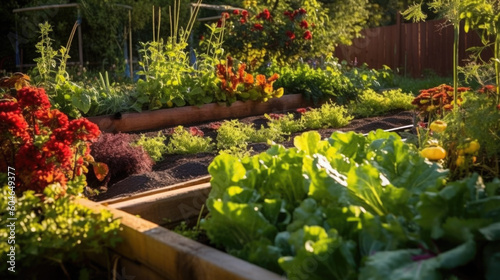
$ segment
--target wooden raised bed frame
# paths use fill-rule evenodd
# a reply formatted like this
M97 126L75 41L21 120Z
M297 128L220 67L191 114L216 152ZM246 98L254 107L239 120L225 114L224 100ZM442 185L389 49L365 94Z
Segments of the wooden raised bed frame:
M105 201L101 204L80 198L79 203L98 212L104 209L111 211L115 218L120 218L122 230L120 234L123 240L116 248L110 250L113 268L122 278L133 276L137 279L241 279L272 280L285 278L274 273L205 245L184 237L167 229L158 224L165 224L165 219L172 223L190 219L197 216L208 195L210 189L209 176L195 180L159 189L133 196ZM91 257L102 264L108 263L105 254Z
M107 132L128 132L158 129L180 125L188 125L203 122L234 118L239 118L258 115L262 115L265 113L272 113L283 112L303 107L311 106L311 102L307 102L301 94L292 94L290 95L285 95L280 98L273 98L266 102L248 101L237 101L229 106L213 103L200 106L188 106L150 111L146 111L139 113L124 113L118 118L113 115L90 117L88 119L98 125L101 130Z

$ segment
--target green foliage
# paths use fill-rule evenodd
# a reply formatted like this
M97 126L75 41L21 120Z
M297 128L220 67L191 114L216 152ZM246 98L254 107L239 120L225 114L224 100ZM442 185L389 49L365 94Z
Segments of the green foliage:
M174 129L174 133L172 135L166 147L166 153L171 154L192 154L206 152L210 152L213 150L214 146L210 137L205 137L193 134L185 130L182 126L179 126Z
M447 171L421 157L415 147L404 143L398 135L377 130L365 137L355 133L335 133L324 141L317 132L307 132L294 139L295 148L287 149L279 145L274 145L264 153L241 159L226 155L217 156L209 167L212 189L207 202L210 216L201 223L212 242L225 248L230 253L280 273L285 271L288 278L307 279L371 279L389 279L388 275L401 279L406 265L413 267L423 264L423 270L411 279L419 279L419 275L449 275L458 271L454 269L470 262L486 242L483 237L466 233L479 231L496 236L493 229L499 218L497 212L495 183L484 185L477 175L467 180L445 184ZM315 260L318 269L307 269L311 260ZM407 251L406 258L397 254ZM391 258L398 258L397 262L390 262ZM495 220L488 219L494 212ZM426 261L433 263L425 266Z
M264 116L268 121L268 126L272 129L279 132L284 135L289 135L292 133L301 131L305 129L304 122L303 124L303 119L296 120L294 114L288 113L273 119L270 115L266 114Z
M44 199L30 191L24 192L22 196L17 198L15 214L12 218L16 218L15 225L15 243L6 243L11 230L7 226L11 221L5 218L1 220L0 236L5 242L0 243L0 252L5 256L10 250L10 246L15 246L16 278L23 279L32 279L32 277L45 277L49 275L40 275L40 271L50 271L50 275L64 275L60 270L69 265L77 266L81 269L85 268L84 261L89 253L102 253L108 247L114 247L120 240L118 233L120 229L120 222L112 216L110 212L104 211L97 213L75 202L75 198L64 193L62 188L57 183L47 187L44 191ZM0 204L0 217L11 217L8 210L7 199L1 199ZM4 261L0 265L1 271L0 275L13 276L7 269L8 263ZM6 184L1 190L2 197L7 198L10 194L10 190Z
M420 90L435 87L436 85L447 84L452 84L452 77L441 77L432 72L423 78L419 79L411 78L398 75L394 77L394 82L395 86L399 88L404 92L412 93L415 97L418 95Z
M382 93L378 93L371 89L366 89L358 97L358 102L351 102L351 109L353 114L360 117L370 117L383 115L394 110L410 110L415 107L411 104L414 98L412 95L404 93L401 89L384 91Z
M184 50L187 45L186 43L174 44L169 40L164 44L161 38L158 42L152 42L142 43L142 48L140 51L142 55L142 59L139 63L144 70L138 72L139 75L144 75L146 79L140 79L137 83L137 91L149 97L149 104L148 109L152 110L164 107L171 107L175 104L177 106L184 106L186 102L183 95L187 92L188 85L183 83L183 78L192 71L189 65L188 57Z
M335 104L332 102L327 102L319 108L315 108L308 111L303 114L301 118L303 123L306 128L313 129L325 128L328 127L333 128L337 128L342 127L348 124L354 117L350 115L346 107Z
M245 145L250 140L252 135L255 134L255 128L251 124L247 124L240 122L237 120L232 120L230 121L224 121L220 127L217 131L217 136L216 140L218 149L228 149L232 147L236 147Z
M484 94L479 94L472 92L465 92L463 95L464 101L460 108L461 110L446 115L444 120L448 125L445 134L441 137L447 150L449 157L447 164L452 171L455 178L462 178L473 172L479 172L483 177L492 178L500 176L500 168L498 165L498 160L500 156L500 141L498 141L500 134L500 112L497 108L495 97ZM472 155L466 155L466 164L462 166L456 166L455 161L459 155L457 154L458 148L464 146L466 142L475 139L480 145L480 150ZM473 155L476 159L476 163L473 162Z
M147 137L143 135L137 140L130 144L133 146L139 146L143 148L147 152L154 162L157 162L163 159L163 154L167 151L167 147L164 142L166 138L160 131L156 137Z
M379 70L374 69L370 69L366 63L358 67L350 67L346 61L342 61L342 65L340 69L344 75L349 79L356 89L361 90L369 88L380 89L394 86L394 75L392 71L389 67L385 65Z
M283 87L286 94L304 94L305 97L316 103L322 100L333 98L339 103L344 103L354 98L355 94L355 89L348 77L344 76L335 62L325 64L325 70L319 68L315 69L307 64L300 64L294 67L288 66L279 67L275 66L268 68L268 73L277 72L281 77L274 83L278 87Z
M422 12L422 8L421 4L414 4L410 6L409 5L408 9L401 13L407 20L413 20L414 22L425 21L425 20L427 17L427 15Z

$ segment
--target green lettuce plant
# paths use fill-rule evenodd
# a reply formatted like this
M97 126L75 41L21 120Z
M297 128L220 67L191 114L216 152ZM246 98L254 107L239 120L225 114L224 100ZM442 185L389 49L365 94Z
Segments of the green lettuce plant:
M446 182L448 171L422 157L414 146L407 144L396 134L377 130L365 136L351 132L347 133L336 132L323 141L317 132L307 132L294 139L294 148L287 149L275 144L267 151L257 155L240 159L227 155L218 155L209 167L212 189L206 204L211 214L201 222L211 241L225 249L229 253L294 279L437 279L466 275L494 279L498 264L496 249L486 249L500 239L497 229L500 223L498 199L498 178L486 185L477 174L460 181ZM476 260L483 260L478 266L472 263Z

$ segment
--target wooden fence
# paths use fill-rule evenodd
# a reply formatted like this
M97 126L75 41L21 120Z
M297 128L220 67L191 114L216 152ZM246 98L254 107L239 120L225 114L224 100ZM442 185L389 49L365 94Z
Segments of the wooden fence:
M353 44L349 46L342 45L336 48L335 55L340 61L345 60L350 63L360 65L366 63L371 68L379 69L385 64L401 74L420 78L426 70L431 70L442 76L452 76L453 62L453 48L454 34L452 25L446 25L444 20L432 20L420 23L402 23L400 17L396 25L366 29L361 32L364 37L353 40ZM469 56L465 49L475 46L482 46L481 40L477 33L473 31L465 33L462 26L460 31L459 50L459 64L464 65ZM492 55L492 51L488 50L482 54L482 59L489 59Z

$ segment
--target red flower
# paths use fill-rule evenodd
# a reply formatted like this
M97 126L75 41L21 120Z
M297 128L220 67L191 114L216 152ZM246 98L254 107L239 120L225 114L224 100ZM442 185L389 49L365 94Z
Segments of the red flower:
M247 10L243 10L241 13L242 16L244 17L248 17L248 11Z
M288 36L291 40L295 39L295 34L291 31L287 30L289 31L286 31L286 36Z
M239 14L239 10L234 10L231 12L235 15L238 15Z
M269 20L271 19L271 15L269 11L267 10L269 9L264 9L263 11L256 16L256 18L263 18L265 20Z
M20 138L25 142L29 140L30 136L28 132L28 124L24 118L21 114L14 111L8 112L0 111L0 130L2 133L8 131L12 135Z
M223 12L222 14L221 12L221 17L227 19L231 18L230 17L229 13L225 12Z
M24 87L17 92L18 101L21 108L29 107L46 109L50 107L50 103L47 95L44 89L42 88L28 87Z
M306 30L303 35L303 38L306 40L311 40L312 38L312 33L308 30Z
M100 134L100 131L97 125L91 122L84 118L82 118L73 120L68 124L66 136L67 136L67 141L71 141L70 144L75 140L89 141L93 141L97 139Z
M301 8L299 8L298 11L299 14L306 14L307 13L305 9Z
M310 26L309 25L307 21L306 20L302 20L300 23L300 27L306 29Z
M498 105L497 106L497 110L500 110L500 104Z
M70 146L62 142L58 141L55 137L51 137L51 139L42 147L42 151L45 153L45 157L49 156L55 156L57 160L60 164L62 168L71 168L72 164L73 152Z
M192 136L196 136L203 137L204 135L203 131L202 131L197 127L190 127L190 132Z
M242 17L239 21L241 24L245 24L247 22L246 18Z
M478 93L484 94L485 93L495 93L496 89L494 85L487 85L483 87L479 90L478 89Z
M299 114L303 114L307 112L307 109L305 108L299 108L295 110L297 111L295 112L301 113Z
M255 23L253 27L257 30L263 30L263 26L261 24Z
M213 122L209 124L209 128L214 130L218 130L221 126L221 123L219 122Z
M47 126L51 128L55 128L64 127L68 125L68 119L67 115L56 109L52 110L36 111L35 114L35 118L39 119L43 124L43 125Z
M276 119L276 120L280 119L286 115L282 114L270 113L269 116L271 119Z

